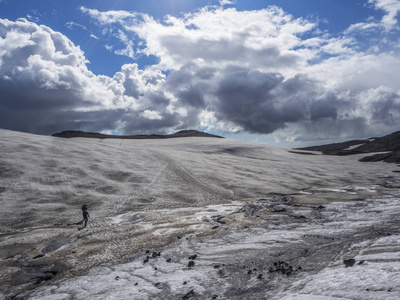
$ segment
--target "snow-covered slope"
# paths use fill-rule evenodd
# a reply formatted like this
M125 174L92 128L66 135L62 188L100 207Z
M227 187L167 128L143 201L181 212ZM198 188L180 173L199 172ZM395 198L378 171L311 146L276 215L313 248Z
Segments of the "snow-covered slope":
M399 238L399 204L396 166L383 163L359 163L359 156L337 157L317 155L303 155L282 149L227 139L197 138L180 138L169 140L62 139L0 130L0 199L2 207L0 214L0 296L40 299L107 299L279 299L318 299L340 297L347 299L397 299L400 295L398 244ZM87 229L73 224L81 220L81 204L87 204L91 218ZM351 267L346 267L341 260L352 258L357 262ZM196 264L189 267L189 260Z

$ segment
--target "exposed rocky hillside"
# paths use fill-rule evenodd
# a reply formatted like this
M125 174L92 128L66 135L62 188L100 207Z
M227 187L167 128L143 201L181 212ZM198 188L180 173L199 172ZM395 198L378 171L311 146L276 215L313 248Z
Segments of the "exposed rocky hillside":
M354 140L341 143L338 143L300 148L296 150L318 151L328 155L348 155L368 153L376 153L376 154L364 157L359 161L383 161L391 163L400 163L400 130L389 135L381 137L362 140Z
M150 135L109 135L100 133L79 131L64 131L60 133L56 133L51 136L55 137L70 138L82 137L87 138L98 138L103 139L107 138L120 139L163 139L167 138L190 137L208 137L223 138L223 137L215 135L194 130L183 130L173 134L163 135L158 135L154 134Z

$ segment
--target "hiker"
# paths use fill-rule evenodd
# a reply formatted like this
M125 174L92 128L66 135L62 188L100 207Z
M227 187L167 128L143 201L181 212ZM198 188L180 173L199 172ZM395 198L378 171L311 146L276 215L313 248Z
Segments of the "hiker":
M88 226L87 225L88 220L89 216L89 214L87 210L87 205L82 205L83 217L83 218L85 222L84 227Z

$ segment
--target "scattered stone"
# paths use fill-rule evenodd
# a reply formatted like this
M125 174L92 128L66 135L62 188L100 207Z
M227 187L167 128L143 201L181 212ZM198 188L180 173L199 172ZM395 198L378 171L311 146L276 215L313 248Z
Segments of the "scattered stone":
M76 253L76 251L72 251L72 253Z
M157 266L156 268L155 266L154 270L158 270Z
M269 270L270 273L276 272L280 272L281 274L289 276L290 275L294 272L294 267L285 262L281 261L279 261L273 263L274 267L270 267ZM300 266L299 268L301 269Z
M253 272L250 270L246 273L249 275Z
M42 282L50 280L54 278L57 273L53 271L47 271L43 272L43 274L37 277L36 276L36 280L35 283L38 284L42 283Z
M146 264L149 260L149 256L147 256L145 260L144 259L143 264Z
M152 254L152 258L156 258L158 255L158 253L157 252L153 252Z
M257 277L257 279L261 280L263 277L262 273L261 275L260 273Z
M138 282L137 282L133 285L137 286L138 284Z
M36 259L46 256L44 254L40 254L38 255L37 255L31 259Z
M195 254L191 256L187 259L191 260L195 260L197 258L197 254Z
M362 260L359 262L358 261L358 265L361 265L366 261Z
M345 259L347 260L343 260L343 264L344 263L346 267L352 267L355 263L355 259Z
M216 269L220 267L220 265L214 265L214 269L215 267Z
M170 258L169 257L166 261L169 263L170 263L172 259Z
M189 268L194 267L195 263L194 261L189 261L188 266Z
M186 285L188 283L185 281L184 280L183 285Z
M216 230L215 229L219 228L219 226L215 226L210 229Z
M119 276L116 276L115 279L116 280L118 281L120 278Z
M179 237L178 235L177 239L181 239L180 235Z
M153 285L156 287L157 287L162 283L158 282Z
M150 252L150 250L146 250L146 254L149 254Z
M213 294L212 299L217 299L218 297L218 295L214 295Z

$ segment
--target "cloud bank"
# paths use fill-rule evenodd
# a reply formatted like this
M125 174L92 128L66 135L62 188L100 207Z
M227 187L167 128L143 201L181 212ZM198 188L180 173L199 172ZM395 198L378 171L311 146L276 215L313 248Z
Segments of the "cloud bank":
M142 70L135 63L124 65L113 77L94 75L89 69L84 53L65 36L46 27L21 19L16 21L0 20L0 127L38 133L49 134L60 130L73 129L120 133L124 134L165 132L187 128L203 128L218 131L270 134L278 139L290 140L321 139L336 137L348 138L387 133L398 129L400 121L400 83L397 79L400 67L398 39L384 39L383 36L399 36L397 18L399 10L398 0L370 0L369 4L385 13L382 20L368 19L363 23L353 24L339 37L319 30L317 23L304 19L296 19L276 6L254 11L239 11L231 7L232 1L222 1L220 6L208 7L177 17L167 16L161 21L137 12L115 11L104 12L83 7L79 10L83 15L92 19L106 34L116 36L124 48L107 45L111 51L134 58L140 55L155 56L159 62ZM365 37L371 35L371 30L375 30L374 39L383 43L366 44Z

